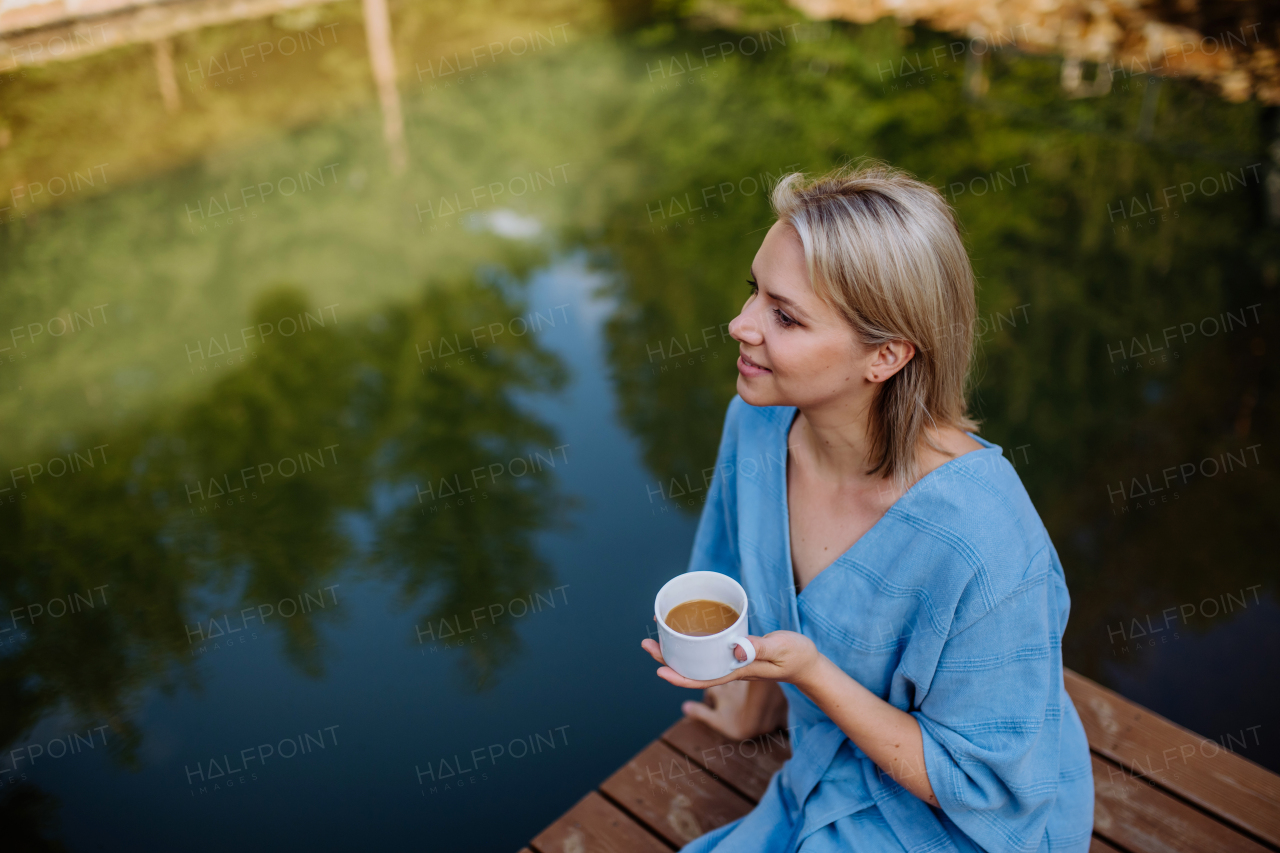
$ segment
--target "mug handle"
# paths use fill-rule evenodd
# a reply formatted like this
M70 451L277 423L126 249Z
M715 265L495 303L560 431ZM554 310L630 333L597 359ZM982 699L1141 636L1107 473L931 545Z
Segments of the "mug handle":
M737 661L736 655L732 667L735 670L751 663L756 659L756 651L754 646L748 638L746 636L734 638L731 644L731 649L734 645L742 648L747 657L745 661Z

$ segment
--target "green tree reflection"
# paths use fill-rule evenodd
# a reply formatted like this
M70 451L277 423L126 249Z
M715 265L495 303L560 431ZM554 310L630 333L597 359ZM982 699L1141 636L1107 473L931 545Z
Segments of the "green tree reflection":
M526 310L512 287L478 280L436 284L413 304L391 306L373 323L329 324L263 344L186 406L79 441L105 448L95 470L35 483L0 514L0 598L6 611L100 587L101 603L70 616L22 621L0 657L0 681L7 695L0 714L0 740L11 745L54 708L66 708L82 719L109 721L112 744L125 762L133 761L140 736L129 718L143 686L197 684L196 672L185 666L203 640L192 640L192 625L215 616L203 602L209 593L229 594L249 608L318 590L369 566L344 530L344 515L374 515L378 532L371 567L400 585L405 605L420 608L423 620L449 617L548 586L552 575L531 544L532 535L556 519L562 500L549 467L484 483L484 500L432 513L422 509L415 486L558 444L553 431L517 406L515 394L553 390L564 383L564 368L531 335L499 337L473 362L457 365L422 360L427 342L519 316ZM519 647L511 622L492 624L490 643L468 648L461 658L469 683L482 688ZM313 677L323 672L322 619L276 619L288 658ZM253 314L254 325L315 312L296 288L280 287L263 296Z

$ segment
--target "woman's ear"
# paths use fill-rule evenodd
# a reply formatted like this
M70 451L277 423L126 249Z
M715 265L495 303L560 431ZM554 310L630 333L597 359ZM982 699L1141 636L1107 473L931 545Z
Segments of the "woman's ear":
M867 369L866 377L868 381L875 383L883 382L901 370L915 355L916 349L914 344L904 339L896 339L879 344Z

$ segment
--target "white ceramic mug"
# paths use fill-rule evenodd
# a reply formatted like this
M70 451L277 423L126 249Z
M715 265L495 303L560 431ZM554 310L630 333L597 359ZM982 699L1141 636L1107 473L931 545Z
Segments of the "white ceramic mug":
M690 679L704 681L718 679L753 661L756 656L755 648L747 637L748 611L748 597L742 586L732 578L722 573L709 571L694 571L675 576L663 586L655 598L655 614L658 626L660 648L666 664L680 674ZM716 634L703 636L694 636L678 632L667 625L666 618L670 611L679 604L698 599L714 601L728 605L740 614L732 626ZM746 661L737 661L733 651L739 645L746 654Z

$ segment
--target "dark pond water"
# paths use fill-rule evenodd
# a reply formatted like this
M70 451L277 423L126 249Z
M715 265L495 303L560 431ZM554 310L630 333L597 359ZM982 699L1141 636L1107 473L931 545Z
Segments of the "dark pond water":
M345 3L175 37L181 110L164 112L149 47L128 47L6 81L0 173L15 190L0 235L0 614L0 812L8 837L36 850L516 849L677 718L684 693L659 681L641 649L657 587L684 567L734 379L735 345L723 332L745 295L742 279L770 221L763 187L785 169L821 170L864 153L885 158L946 189L962 220L981 284L981 361L974 398L988 437L1016 464L1063 557L1074 604L1064 652L1068 665L1277 771L1276 447L1277 230L1266 187L1275 118L1253 104L1224 104L1193 84L1119 75L1108 95L1070 99L1059 84L1060 61L1007 48L977 56L966 41L916 28L807 24L782 8L743 18L732 31L681 19L608 24L605 10L496 7L483 15L410 4L392 9L409 166L396 173L370 80L359 4ZM314 32L326 41L222 77L220 56ZM480 53L474 69L450 74L456 54L537 31L539 50ZM75 188L48 206L32 191L63 177Z

